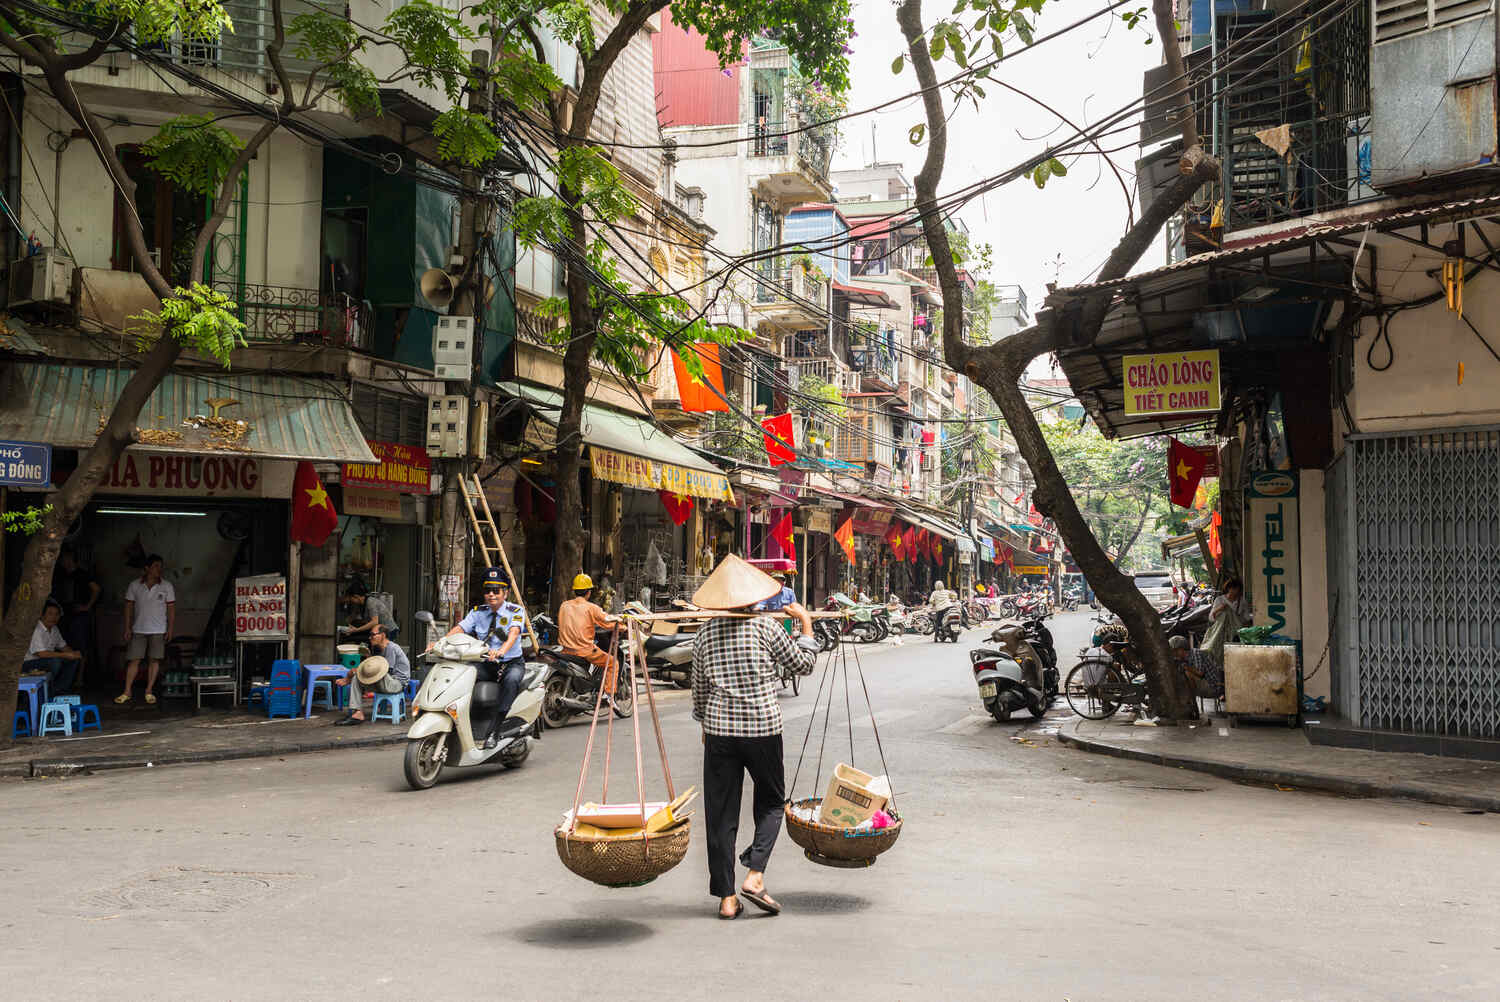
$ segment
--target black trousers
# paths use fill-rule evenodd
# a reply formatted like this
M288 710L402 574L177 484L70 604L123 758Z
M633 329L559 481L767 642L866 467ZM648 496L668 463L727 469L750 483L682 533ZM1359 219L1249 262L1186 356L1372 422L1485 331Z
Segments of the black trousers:
M500 693L499 700L489 726L484 735L475 735L480 740L486 739L492 734L498 733L500 726L519 694L524 680L525 666L523 659L515 659L505 662L482 662L477 673L478 681L495 681L499 683Z
M744 774L748 772L753 783L752 813L755 837L738 859L751 870L764 871L781 828L785 791L782 736L736 737L709 735L705 737L703 786L706 821L706 837L711 895L721 898L736 895L735 848L739 821Z

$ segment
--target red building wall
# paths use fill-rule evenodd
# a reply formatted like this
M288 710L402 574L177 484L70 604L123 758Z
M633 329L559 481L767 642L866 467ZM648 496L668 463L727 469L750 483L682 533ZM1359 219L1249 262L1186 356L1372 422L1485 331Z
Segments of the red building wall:
M658 119L661 127L684 126L728 125L739 122L740 75L746 68L742 59L721 70L717 56L707 48L702 35L671 22L669 8L663 12L661 30L653 36L654 71Z

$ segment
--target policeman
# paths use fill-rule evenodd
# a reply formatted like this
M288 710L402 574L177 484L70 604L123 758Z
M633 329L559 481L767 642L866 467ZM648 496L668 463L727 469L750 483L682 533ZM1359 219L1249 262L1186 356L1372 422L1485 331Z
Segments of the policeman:
M497 712L491 723L484 741L484 748L493 748L498 742L499 726L519 693L524 676L524 663L520 636L527 622L522 607L507 600L510 582L500 569L491 567L486 570L482 586L484 604L470 611L446 636L452 636L463 633L483 640L487 646L486 661L493 662L494 667L482 666L479 671L480 681L499 681L500 699Z

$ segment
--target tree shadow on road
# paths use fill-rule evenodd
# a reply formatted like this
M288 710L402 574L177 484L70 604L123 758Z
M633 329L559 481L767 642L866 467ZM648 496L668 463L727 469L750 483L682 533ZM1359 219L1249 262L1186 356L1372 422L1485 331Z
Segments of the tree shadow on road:
M510 934L523 943L542 947L568 949L592 949L614 947L643 940L653 935L656 931L644 923L629 920L600 917L584 917L573 919L561 919L542 921L519 927Z

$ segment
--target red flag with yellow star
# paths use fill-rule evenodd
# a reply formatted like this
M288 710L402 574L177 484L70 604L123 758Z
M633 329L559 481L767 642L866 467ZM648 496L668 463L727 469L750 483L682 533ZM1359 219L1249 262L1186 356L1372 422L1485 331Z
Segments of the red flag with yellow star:
M688 496L660 489L659 494L662 504L675 526L680 526L686 523L690 517L694 508L694 500Z
M794 535L794 526L791 508L787 509L785 515L771 528L771 537L779 544L783 556L793 561L797 559Z
M834 537L843 550L850 565L856 564L855 547L853 539L852 516L843 522L835 532Z
M1168 456L1170 495L1172 504L1183 507L1191 507L1197 487L1203 476L1207 463L1205 454L1172 438L1169 444Z
M307 461L300 461L297 466L292 493L292 514L290 536L293 541L299 541L317 547L322 545L337 526L338 515L312 463Z

